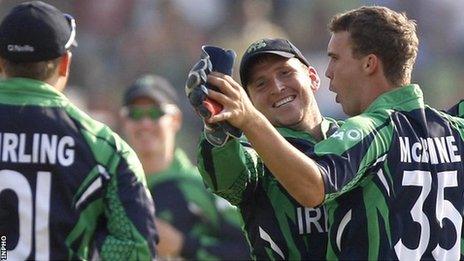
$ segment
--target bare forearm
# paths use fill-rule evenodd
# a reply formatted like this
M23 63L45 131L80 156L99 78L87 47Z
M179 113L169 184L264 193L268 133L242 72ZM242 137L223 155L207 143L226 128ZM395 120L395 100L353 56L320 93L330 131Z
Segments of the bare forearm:
M324 196L324 185L322 177L316 163L285 140L262 114L259 113L252 125L243 129L245 134L266 165L273 174L285 188L300 204L310 207L316 206L323 202Z
M284 139L264 116L254 107L243 88L229 76L214 72L208 75L208 82L213 85L218 87L222 93L210 90L208 96L222 104L224 108L219 114L215 115L208 119L209 123L213 123L226 120L236 127L242 129L248 139L265 164L273 174L291 195L304 206L316 206L323 202L324 196L324 185L322 177L316 163L293 146Z

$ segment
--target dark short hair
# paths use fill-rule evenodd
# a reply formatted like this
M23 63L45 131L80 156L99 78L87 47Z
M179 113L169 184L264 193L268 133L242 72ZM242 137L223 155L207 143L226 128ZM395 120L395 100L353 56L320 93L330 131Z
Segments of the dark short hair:
M248 81L251 80L251 73L254 67L254 66L265 63L274 57L279 57L282 59L290 59L292 58L287 58L270 53L263 53L259 55L258 55L251 60L247 63L247 70L249 75L248 78L247 82L247 86L243 86L247 92L248 90L248 85L252 82ZM309 65L301 61L300 59L293 57L294 58L298 60L303 68L309 68Z
M350 33L352 45L352 53L354 57L358 58L365 55L372 54L379 56L384 66L384 73L387 79L394 85L398 85L403 84L405 79L409 77L412 71L418 51L419 40L416 34L416 25L415 21L407 18L406 14L397 12L385 7L375 6L364 6L357 9L335 15L331 20L328 27L333 34L342 31L346 31Z

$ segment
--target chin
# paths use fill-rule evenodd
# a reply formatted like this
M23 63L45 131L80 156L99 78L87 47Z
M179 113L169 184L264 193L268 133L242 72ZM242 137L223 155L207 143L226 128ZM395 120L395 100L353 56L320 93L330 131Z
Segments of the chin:
M298 127L301 123L303 121L299 118L300 119L290 119L288 118L282 121L277 121L277 125L274 126L276 126L290 128L294 129Z

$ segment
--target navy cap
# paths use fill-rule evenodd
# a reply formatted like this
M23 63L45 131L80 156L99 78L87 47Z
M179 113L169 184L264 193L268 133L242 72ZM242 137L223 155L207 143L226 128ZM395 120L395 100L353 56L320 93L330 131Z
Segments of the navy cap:
M133 84L128 87L124 94L123 99L123 105L127 106L132 104L137 98L143 98L145 97L151 99L159 105L166 104L178 104L178 98L177 93L173 86L169 82L169 81L162 77L157 75L144 75L136 80Z
M249 72L249 65L252 60L262 54L275 54L287 58L297 58L303 63L308 66L310 66L309 63L303 55L290 41L285 39L271 38L266 38L254 42L249 46L242 57L240 65L240 77L242 85L245 89L248 82Z
M0 56L8 61L17 62L37 62L51 60L59 57L73 46L78 46L75 40L76 34L76 24L74 19L69 15L63 13L52 5L39 1L32 1L20 4L12 8L0 24Z

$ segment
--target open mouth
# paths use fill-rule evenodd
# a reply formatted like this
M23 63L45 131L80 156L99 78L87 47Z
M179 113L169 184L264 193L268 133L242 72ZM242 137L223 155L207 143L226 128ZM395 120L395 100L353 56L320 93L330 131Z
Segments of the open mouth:
M293 96L289 96L282 99L278 101L273 104L273 107L276 108L280 107L293 101L296 97L296 95L291 95Z

